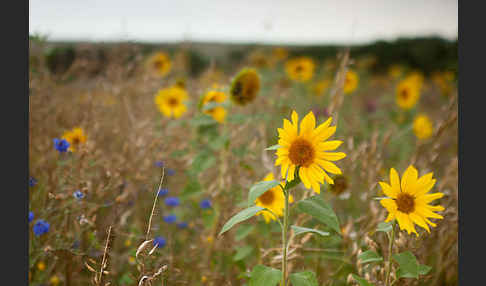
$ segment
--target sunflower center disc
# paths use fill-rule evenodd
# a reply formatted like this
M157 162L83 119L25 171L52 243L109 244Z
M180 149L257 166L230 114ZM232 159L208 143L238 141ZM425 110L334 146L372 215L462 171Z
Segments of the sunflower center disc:
M164 65L163 61L156 61L154 64L156 69L161 69Z
M262 204L266 205L270 205L273 201L274 199L274 195L272 191L270 190L260 196L259 199L260 200Z
M314 157L314 149L311 144L311 143L306 140L302 139L298 139L294 141L290 147L289 152L289 157L290 159L293 164L306 167L310 165L313 161Z
M403 89L405 90L402 90L401 95L402 98L406 100L409 96L409 93L407 89Z
M396 202L398 211L402 212L407 214L413 212L415 208L415 198L411 195L406 193L402 193L397 196Z
M176 106L178 104L178 100L174 98L170 98L168 102L169 105L172 106Z

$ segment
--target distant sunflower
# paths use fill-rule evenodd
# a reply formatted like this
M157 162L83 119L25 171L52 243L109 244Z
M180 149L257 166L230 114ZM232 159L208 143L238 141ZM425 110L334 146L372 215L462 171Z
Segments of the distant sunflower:
M278 127L279 138L278 143L281 147L277 149L276 154L278 157L275 163L276 166L281 165L281 176L291 182L294 178L294 173L297 167L299 167L299 177L306 188L312 188L316 193L320 193L320 185L325 181L330 184L334 184L333 179L327 175L326 171L333 174L342 174L341 170L331 161L336 161L343 158L347 155L342 152L327 152L337 149L342 143L342 141L325 141L334 134L336 130L336 126L330 127L332 118L315 128L316 122L314 114L310 112L304 117L300 124L300 132L298 132L298 115L294 110L291 115L292 123L284 118L283 125L283 129Z
M67 131L63 134L62 139L64 139L70 143L69 151L74 152L78 150L79 146L85 143L87 139L82 128L78 127L76 127L69 131Z
M396 102L399 107L406 110L411 109L417 102L420 96L420 88L418 80L413 78L412 79L408 78L401 81L398 85L396 89Z
M285 205L285 198L284 194L282 190L279 186L277 186L267 191L256 199L255 202L256 205L270 210L278 216L283 216L283 212ZM276 220L274 215L267 211L261 211L257 214L264 217L266 223L268 223L272 220ZM274 180L274 175L270 172L262 181L270 181ZM289 203L293 203L293 197L291 194L289 197Z
M413 124L413 131L417 138L422 139L427 139L432 136L433 130L433 126L431 121L427 115L421 114L414 119Z
M398 78L403 75L403 67L400 65L393 65L389 68L388 73L388 74L390 77L395 79Z
M288 52L285 48L279 47L277 47L273 49L272 52L273 57L280 61L286 59L288 56Z
M256 97L259 91L260 87L260 77L256 70L249 68L243 68L233 79L230 88L230 96L233 102L239 105L245 105L253 101Z
M397 219L400 229L406 230L408 234L413 232L418 236L414 224L416 224L425 229L430 233L429 225L435 228L436 224L431 222L429 218L443 219L443 216L436 214L435 211L443 211L445 208L439 205L435 206L429 205L429 203L444 196L444 194L439 192L431 194L427 194L435 184L436 180L432 179L433 173L429 173L419 178L418 173L414 166L410 165L403 174L401 181L397 172L394 168L390 168L390 184L383 182L379 182L380 185L387 198L380 200L381 205L386 208L389 213L385 221L388 222Z
M155 102L160 112L167 117L172 118L178 118L187 111L187 106L183 103L188 100L188 96L187 92L183 89L177 86L173 86L165 89L160 89L155 97Z
M416 85L419 91L422 89L424 81L424 76L421 72L417 71L412 71L410 74L409 73L405 79L405 80L409 80L414 82Z
M323 95L325 92L329 87L331 83L331 80L329 79L324 79L314 83L311 87L311 89L314 94L314 95L319 96Z
M157 75L161 77L162 77L169 73L171 69L172 65L172 64L168 55L164 52L156 52L148 61L148 68L152 71Z
M348 181L346 177L342 175L336 175L333 180L334 180L334 184L332 185L330 185L330 191L335 195L339 195L343 193L348 187Z
M186 89L186 79L184 78L178 78L175 83L174 85L180 88L185 89Z
M353 92L357 88L359 80L358 76L354 71L350 70L348 70L345 78L343 89L344 94L349 94Z
M209 90L204 96L202 100L202 106L204 109L204 105L208 103L214 102L215 103L222 103L226 101L227 97L226 93L216 90ZM213 119L221 123L225 122L226 114L227 113L225 108L221 106L216 106L216 107L208 109L203 111L203 113L210 115Z
M311 58L307 57L299 57L288 60L286 63L285 68L286 72L290 79L299 82L307 82L313 77L315 66L314 62Z

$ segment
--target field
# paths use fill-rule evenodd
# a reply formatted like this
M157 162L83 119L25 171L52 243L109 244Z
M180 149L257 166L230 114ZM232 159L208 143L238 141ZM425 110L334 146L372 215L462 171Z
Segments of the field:
M445 61L445 56L431 57L427 55L400 61L405 52L395 57L372 50L335 47L323 54L318 51L294 47L209 45L199 47L195 44L149 45L123 43L106 45L81 43L69 45L32 37L30 42L29 151L29 285L428 285L458 285L458 187L457 62Z

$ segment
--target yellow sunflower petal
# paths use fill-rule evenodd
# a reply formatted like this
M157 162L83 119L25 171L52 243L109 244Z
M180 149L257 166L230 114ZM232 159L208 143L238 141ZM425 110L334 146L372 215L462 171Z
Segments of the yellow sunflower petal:
M342 174L342 171L333 163L328 161L322 160L316 160L317 163L326 171L333 174Z
M307 176L306 168L302 168L302 166L299 170L299 176L303 183L306 188L311 188L311 184L308 177Z
M334 183L333 179L328 175L326 175L328 174L324 172L323 176L324 176L325 181L329 184L333 185Z
M413 189L412 188L417 180L418 176L418 172L416 168L414 166L410 165L403 174L401 182L401 188L402 192L406 192L409 193L409 189Z
M399 192L399 190L393 188L388 184L384 182L379 182L379 184L381 187L385 195L391 198L396 198Z
M287 181L289 181L290 182L294 180L294 175L296 167L295 165L291 165L289 168Z
M392 199L381 199L380 202L380 204L384 207L391 213L395 213L397 209L397 206L394 200Z
M400 189L400 181L399 176L397 172L394 168L391 168L390 171L390 180L392 188L396 189Z
M318 150L323 151L331 151L336 149L344 142L342 141L337 140L333 140L331 141L327 141L318 143Z
M425 203L428 203L434 200L442 198L444 195L443 193L437 192L438 193L431 194L427 194L419 197L418 199Z
M293 125L297 128L298 124L298 117L299 119L297 112L294 110L291 115L291 117Z
M346 157L346 154L342 152L322 152L322 158L329 161L335 161L340 160Z
M427 230L430 234L430 230L427 224L423 219L422 217L414 213L410 213L409 216L412 221L416 224Z
M315 117L312 111L305 116L301 122L300 127L300 135L310 135L313 131L315 127Z

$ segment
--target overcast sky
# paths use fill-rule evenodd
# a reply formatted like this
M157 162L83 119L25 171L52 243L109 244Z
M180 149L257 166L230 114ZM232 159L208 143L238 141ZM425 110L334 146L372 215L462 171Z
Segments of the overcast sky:
M38 33L47 34L51 40L87 40L98 41L129 40L151 42L170 42L184 40L231 42L251 42L304 44L315 43L361 43L381 39L388 40L403 36L420 36L437 35L450 39L456 39L458 31L458 0L339 0L334 1L316 0L246 0L242 1L220 0L147 0L143 1L101 0L29 0L29 33Z

